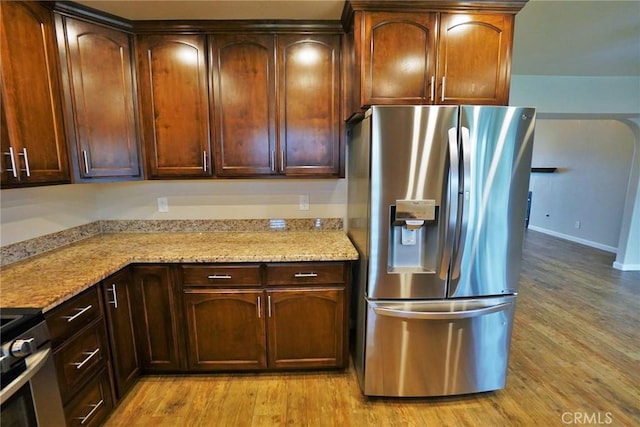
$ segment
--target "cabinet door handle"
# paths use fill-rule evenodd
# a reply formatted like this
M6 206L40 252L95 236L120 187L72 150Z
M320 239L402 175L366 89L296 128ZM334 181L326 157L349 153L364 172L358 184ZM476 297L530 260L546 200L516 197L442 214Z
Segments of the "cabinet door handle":
M271 171L274 172L276 171L275 158L275 150L272 150L271 153L270 164L271 162Z
M442 78L441 101L444 102L445 100L445 92L446 78L444 75Z
M259 295L257 298L257 302L258 318L261 318L261 298Z
M430 98L430 99L433 103L435 100L435 76L432 76L431 79Z
M284 171L285 167L285 155L284 150L281 150L280 153L280 165L281 171Z
M13 149L13 147L9 147L9 152L2 153L9 156L10 158L11 165L11 169L8 170L11 171L14 178L18 178L16 166L15 157Z
M74 320L92 308L92 305L88 305L87 307L83 308L79 308L75 309L79 312L72 316L63 316L61 317L66 318L68 323L72 322Z
M88 405L93 408L90 411L86 416L82 417L75 417L80 420L81 420L80 423L81 425L85 423L97 410L104 403L103 399L102 399L96 404L94 404Z
M313 272L298 272L300 273L295 273L294 276L296 278L304 278L317 277L318 275L317 273Z
M209 277L207 278L211 280L222 279L231 279L232 277L231 275L227 274L215 274L207 276Z
M203 151L203 171L206 172L207 172L208 167L207 163L207 151Z
M82 150L83 158L84 162L84 166L85 174L88 175L89 175L89 166L88 155L86 150Z
M269 294L268 299L268 317L270 318L272 316L271 301L271 297Z
M111 285L111 287L107 290L110 291L113 293L113 301L110 301L107 303L112 304L113 304L114 308L118 309L118 305L117 292L116 285L115 283Z
M100 347L99 347L94 350L95 351L87 352L82 353L88 356L81 362L71 363L76 366L76 369L80 369L91 359L100 351Z
M30 177L30 169L28 157L27 153L27 149L23 147L22 151L23 152L18 154L21 155L24 157L25 169L23 169L26 173L27 177Z

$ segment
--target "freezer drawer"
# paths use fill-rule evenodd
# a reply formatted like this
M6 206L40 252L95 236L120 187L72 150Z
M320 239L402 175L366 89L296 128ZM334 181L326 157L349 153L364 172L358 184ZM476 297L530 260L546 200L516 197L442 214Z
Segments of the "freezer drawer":
M364 394L372 396L437 396L473 393L501 389L505 387L510 341L514 314L515 296L479 299L399 302L385 301L367 301L367 320L364 359L364 368L361 383Z

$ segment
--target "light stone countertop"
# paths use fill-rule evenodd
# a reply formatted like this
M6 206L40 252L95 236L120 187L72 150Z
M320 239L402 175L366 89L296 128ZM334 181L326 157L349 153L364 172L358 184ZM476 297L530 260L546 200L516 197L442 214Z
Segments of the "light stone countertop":
M334 261L356 260L359 255L343 231L267 231L263 232L152 233L127 233L101 234L37 256L2 267L0 271L0 307L37 307L46 312L97 283L131 263L204 263L259 262Z

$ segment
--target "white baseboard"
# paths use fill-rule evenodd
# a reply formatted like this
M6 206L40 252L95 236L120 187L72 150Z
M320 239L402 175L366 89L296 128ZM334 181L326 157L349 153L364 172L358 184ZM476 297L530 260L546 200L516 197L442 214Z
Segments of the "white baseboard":
M615 261L613 264L613 268L623 271L640 271L640 264L628 264L622 263Z
M565 234L542 228L537 226L529 225L528 228L535 231L550 235L577 243L581 244L612 253L617 253L617 248L588 240Z

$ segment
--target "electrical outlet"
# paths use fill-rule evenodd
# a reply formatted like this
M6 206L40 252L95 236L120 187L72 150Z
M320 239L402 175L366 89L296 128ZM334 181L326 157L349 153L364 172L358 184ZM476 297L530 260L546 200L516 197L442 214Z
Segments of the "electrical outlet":
M310 210L309 209L309 196L307 195L300 195L299 198L299 210L304 211Z
M168 198L166 197L159 197L157 198L158 210L160 212L169 212Z
M580 229L581 227L581 222L580 220L576 220L574 224L574 228L576 229Z

